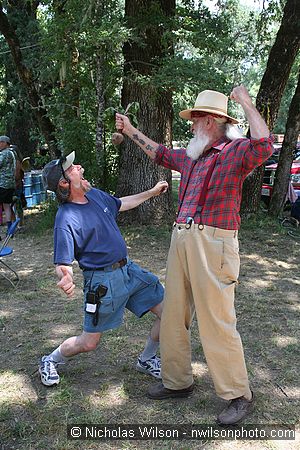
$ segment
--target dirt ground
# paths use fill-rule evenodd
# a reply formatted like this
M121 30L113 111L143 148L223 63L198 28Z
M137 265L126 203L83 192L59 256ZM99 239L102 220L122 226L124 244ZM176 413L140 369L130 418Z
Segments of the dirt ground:
M25 216L26 226L11 242L14 252L7 261L20 275L20 284L15 290L1 276L0 325L0 434L1 449L148 449L249 449L300 449L299 427L300 403L299 367L300 359L300 338L299 323L300 315L299 238L293 238L277 226L263 222L243 227L240 233L241 271L236 296L236 308L238 319L238 328L242 336L250 381L256 396L256 409L244 424L296 424L298 430L296 440L240 441L166 441L90 441L80 442L67 440L66 425L77 423L110 424L214 424L216 413L223 408L224 402L215 395L199 340L195 321L192 332L193 366L196 389L191 399L160 402L151 401L146 398L147 387L153 380L148 376L136 372L134 368L137 356L142 349L152 321L151 316L138 320L127 313L122 328L107 333L96 352L78 356L60 369L61 383L55 388L47 388L41 384L36 370L39 358L60 344L65 337L80 333L82 317L81 271L75 266L76 294L73 300L68 299L57 289L52 260L52 231L37 236L34 232L35 215ZM130 257L143 266L154 271L164 283L167 252L169 245L170 229L125 228L123 232L128 245Z

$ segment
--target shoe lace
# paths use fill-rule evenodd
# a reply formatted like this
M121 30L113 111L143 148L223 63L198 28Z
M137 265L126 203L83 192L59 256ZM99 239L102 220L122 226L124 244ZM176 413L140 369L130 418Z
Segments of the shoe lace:
M159 358L156 355L150 359L150 361L151 365L154 370L159 370L161 367L161 363Z
M61 365L65 363L63 362L56 362L50 359L44 361L46 372L51 376L49 377L57 375L57 371L56 369L58 365Z

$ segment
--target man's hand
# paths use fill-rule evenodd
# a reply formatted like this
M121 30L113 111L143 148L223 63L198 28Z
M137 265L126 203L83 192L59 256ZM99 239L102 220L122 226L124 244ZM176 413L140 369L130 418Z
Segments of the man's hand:
M247 89L242 85L239 86L235 87L234 87L230 95L230 99L233 100L238 103L243 107L248 105L248 106L252 105L252 101Z
M250 133L251 137L255 139L268 138L270 133L267 125L253 103L247 90L243 85L241 85L234 88L231 93L230 98L241 105L243 109L248 122L250 127Z
M165 181L160 181L152 188L146 191L136 194L133 195L120 198L121 202L121 206L119 210L120 211L126 211L134 208L138 206L145 201L150 199L151 198L159 195L167 191L168 187L168 183Z
M152 195L152 197L157 196L161 194L166 192L168 189L168 185L167 181L159 181L154 187L149 190L149 191Z
M72 268L68 266L65 266L61 265L56 267L56 271L58 276L60 280L57 284L57 286L63 290L66 295L70 298L72 297L74 292L75 286L73 279Z
M116 113L115 122L116 129L124 134L130 134L133 130L134 129L128 117L119 113Z

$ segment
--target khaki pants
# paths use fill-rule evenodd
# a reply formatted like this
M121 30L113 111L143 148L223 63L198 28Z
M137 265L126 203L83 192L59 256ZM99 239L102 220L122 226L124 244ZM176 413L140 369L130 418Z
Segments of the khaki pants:
M190 326L195 312L197 316L200 337L206 359L214 384L217 394L224 399L228 400L244 395L251 398L242 345L240 336L236 329L236 318L234 306L234 290L239 272L239 260L237 231L219 229L214 227L206 226L200 231L197 224L193 224L190 229L186 229L184 225L177 224L173 231L167 266L166 288L160 335L160 344L162 360L162 376L164 387L171 389L185 389L193 383L191 360Z

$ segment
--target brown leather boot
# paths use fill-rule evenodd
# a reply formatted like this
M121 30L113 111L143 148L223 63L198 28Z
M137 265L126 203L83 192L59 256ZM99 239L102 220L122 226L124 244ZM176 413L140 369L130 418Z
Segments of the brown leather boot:
M167 388L161 383L150 386L149 390L148 391L148 397L152 399L160 400L172 398L182 398L190 396L193 391L194 386L193 384L187 388L178 390L172 390Z
M254 395L252 391L252 399L248 400L244 397L239 397L234 399L230 401L217 418L217 423L220 425L233 425L241 421L252 411L254 402Z

